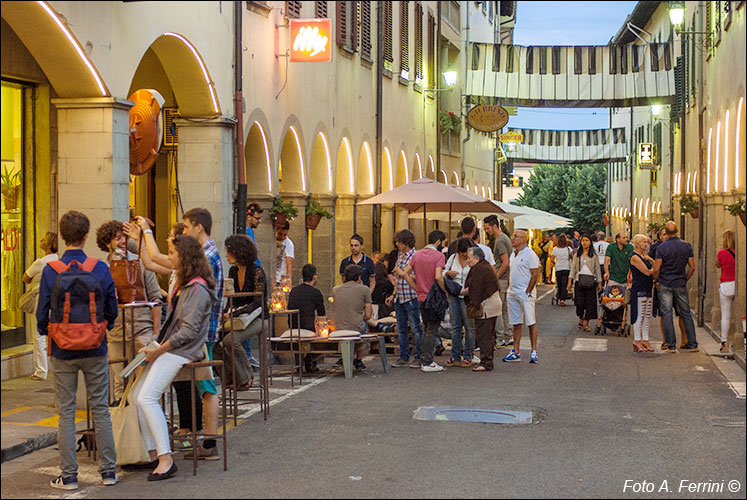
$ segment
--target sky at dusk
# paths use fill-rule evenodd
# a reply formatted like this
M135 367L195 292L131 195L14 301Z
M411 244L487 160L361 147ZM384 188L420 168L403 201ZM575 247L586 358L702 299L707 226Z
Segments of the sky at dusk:
M541 1L517 1L517 18L514 40L515 45L606 45L621 27L638 2L632 1L567 2ZM518 116L512 116L509 122L509 127L544 129L586 129L607 128L609 124L609 114L606 108L587 109L583 108L519 108Z

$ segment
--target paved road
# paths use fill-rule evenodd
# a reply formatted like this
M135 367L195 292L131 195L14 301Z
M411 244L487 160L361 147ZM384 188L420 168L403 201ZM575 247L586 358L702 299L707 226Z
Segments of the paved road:
M133 498L334 497L662 497L745 498L745 400L738 398L714 363L724 363L703 353L633 354L630 338L606 337L602 340L576 330L574 308L551 306L547 296L538 304L540 364L498 362L493 373L479 374L457 367L433 375L402 367L384 374L372 359L367 373L350 380L334 375L272 407L271 419L266 423L256 414L230 433L229 470L223 473L221 462L202 463L195 478L186 461L176 458L183 465L177 478L160 483L147 483L144 473L130 473L114 488L82 483L97 478L95 466L83 457L81 468L81 489L71 497ZM59 462L49 449L3 465L2 498L66 496L46 486ZM493 409L526 409L536 412L536 424L507 426L487 424L413 420L413 412L420 406L446 406ZM700 484L701 494L680 490L682 480ZM654 484L654 493L634 493L644 480ZM592 339L595 351L579 350L579 339ZM739 481L741 490L730 494L728 487L731 480ZM703 493L703 488L717 488L715 493ZM651 338L660 339L657 326Z

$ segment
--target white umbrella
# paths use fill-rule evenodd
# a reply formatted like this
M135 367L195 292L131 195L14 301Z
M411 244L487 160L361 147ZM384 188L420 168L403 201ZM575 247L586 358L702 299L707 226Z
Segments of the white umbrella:
M569 228L572 226L567 222L558 217L538 214L518 215L513 220L514 228L519 229L548 230L564 228Z

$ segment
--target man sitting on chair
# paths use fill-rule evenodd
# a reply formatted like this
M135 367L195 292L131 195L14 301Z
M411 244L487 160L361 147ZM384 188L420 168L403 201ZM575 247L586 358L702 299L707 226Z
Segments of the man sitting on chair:
M364 334L368 331L366 321L372 317L372 297L370 288L362 284L361 276L362 268L354 263L344 268L344 283L335 287L332 292L334 304L334 322L336 330L350 330ZM361 359L367 348L366 343L357 343L355 348L354 367L358 372L366 369Z
M317 268L312 264L305 264L301 271L303 283L293 288L290 293L287 305L288 310L298 309L300 312L300 328L315 332L315 315L326 316L324 298L320 290L315 287L317 280ZM304 356L304 367L306 372L317 372L320 370L316 366L316 361L317 355L312 355L308 354ZM299 328L297 317L295 315L291 315L290 329Z

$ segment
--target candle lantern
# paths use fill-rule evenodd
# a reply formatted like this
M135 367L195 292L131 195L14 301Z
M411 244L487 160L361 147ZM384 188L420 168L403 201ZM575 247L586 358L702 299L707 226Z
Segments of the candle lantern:
M287 297L281 288L275 288L272 293L271 298L271 309L274 311L281 311L285 309L287 305Z
M280 281L280 287L283 292L288 293L291 291L291 278L287 276L283 276Z
M315 319L315 330L317 335L326 339L329 335L330 330L328 322L326 316L320 316Z

